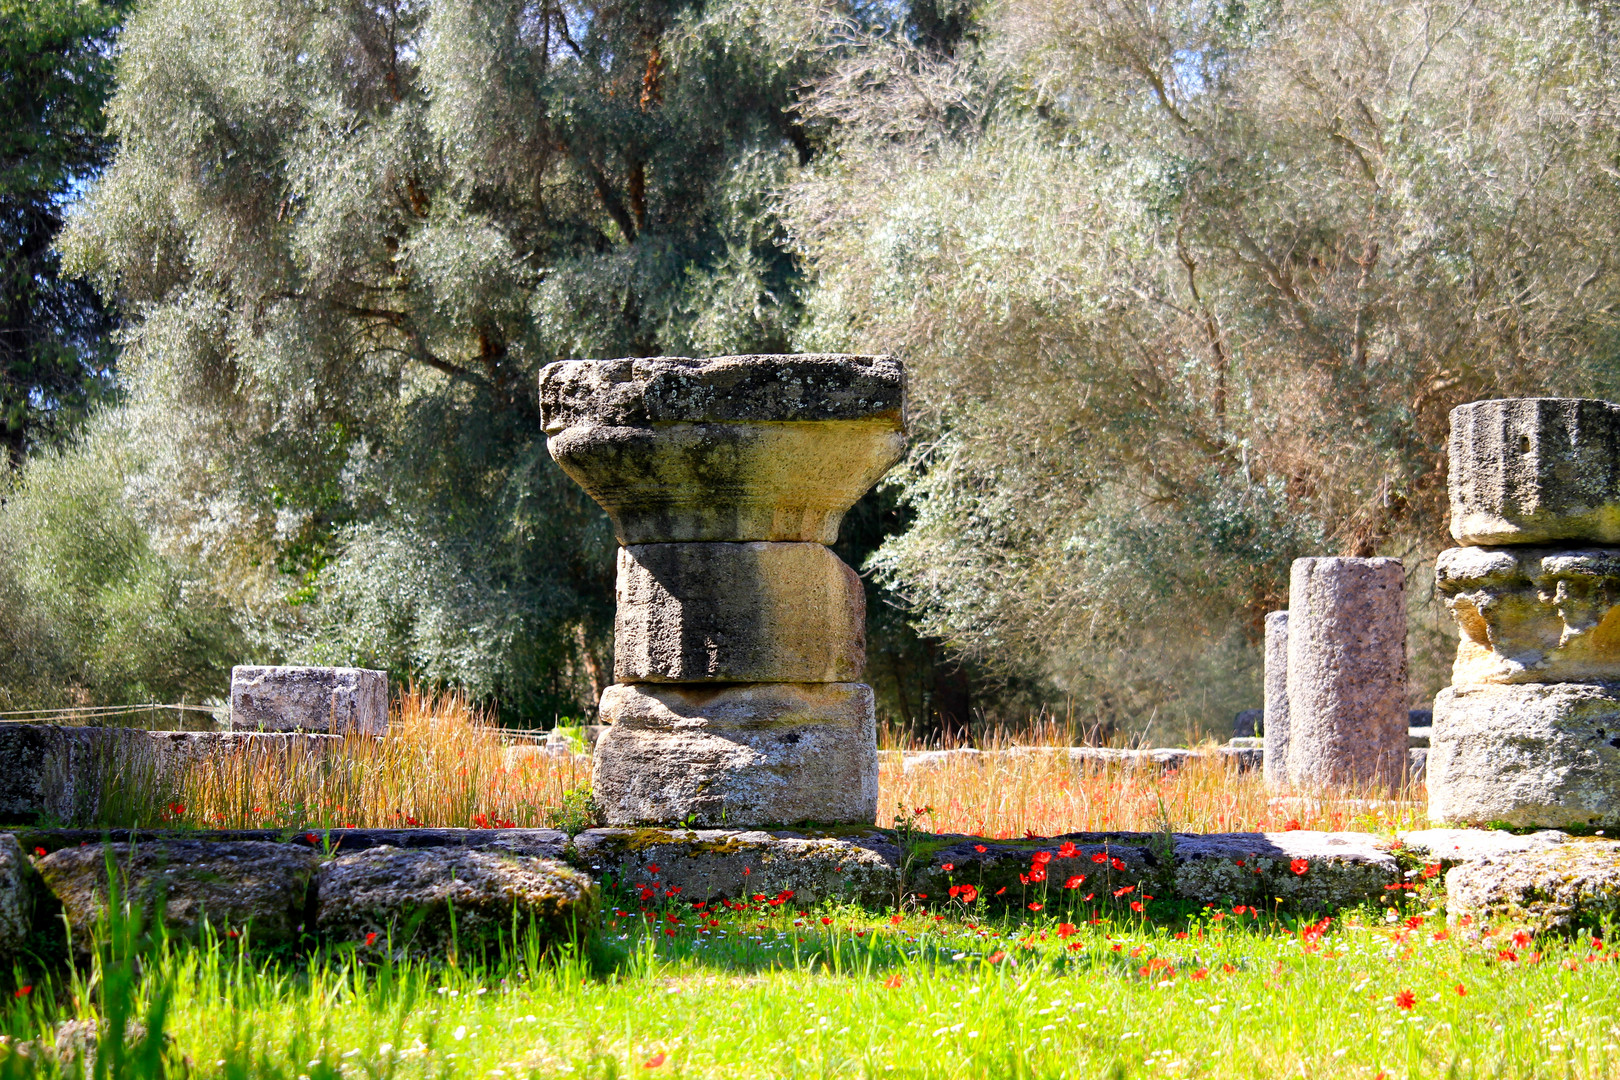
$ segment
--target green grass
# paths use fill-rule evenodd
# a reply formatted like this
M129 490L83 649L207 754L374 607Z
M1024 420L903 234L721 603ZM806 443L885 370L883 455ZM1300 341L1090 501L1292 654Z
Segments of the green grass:
M1590 934L1515 944L1508 929L1450 928L1432 912L1412 929L1372 908L1336 921L1315 941L1298 923L1265 915L1200 912L1155 925L1139 921L1078 926L1065 940L1055 920L985 922L912 913L899 923L855 908L800 912L764 905L708 917L686 907L612 917L585 952L555 961L520 955L455 966L364 966L342 945L279 960L245 952L237 941L191 946L167 943L135 965L108 950L90 968L35 976L31 992L6 999L2 1076L56 1075L61 1067L27 1042L51 1043L59 1021L99 1014L142 1020L172 1041L138 1041L108 1075L154 1076L161 1049L168 1076L329 1080L377 1077L678 1076L1097 1077L1101 1076L1600 1077L1620 1075L1620 969Z

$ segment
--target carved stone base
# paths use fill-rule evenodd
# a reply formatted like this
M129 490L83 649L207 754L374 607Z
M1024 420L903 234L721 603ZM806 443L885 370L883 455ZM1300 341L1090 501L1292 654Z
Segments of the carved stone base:
M600 707L603 721L612 724L598 742L592 780L594 796L610 825L659 824L748 827L805 822L874 824L878 793L874 701L870 687L860 683L776 684L730 686L619 684L605 690Z
M1552 827L1620 824L1620 683L1459 686L1442 690L1436 699L1427 771L1430 817L1434 822Z

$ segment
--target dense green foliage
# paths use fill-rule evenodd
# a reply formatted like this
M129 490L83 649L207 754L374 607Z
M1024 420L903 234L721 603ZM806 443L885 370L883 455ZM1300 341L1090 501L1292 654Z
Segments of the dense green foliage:
M52 435L70 431L86 407L106 394L111 353L111 314L87 282L62 278L54 242L62 223L63 206L77 186L93 178L109 155L101 111L112 86L112 45L125 0L5 0L0 3L0 207L0 468Z
M1445 2L1150 3L1144 0L1006 0L988 6L966 43L948 58L881 36L853 49L806 107L807 120L831 126L833 150L794 180L788 222L814 276L800 347L897 350L909 359L920 439L900 481L916 519L877 556L879 574L915 603L923 628L980 661L1047 677L1086 714L1185 730L1256 702L1262 614L1285 604L1289 561L1310 554L1395 554L1407 559L1414 609L1416 698L1445 682L1443 618L1428 601L1426 559L1446 544L1444 442L1449 408L1477 398L1521 394L1616 394L1620 288L1611 237L1620 213L1620 55L1615 4L1567 3L1501 7Z
M1446 542L1443 442L1448 408L1479 397L1529 393L1619 395L1613 222L1620 216L1620 65L1614 3L1556 3L1524 11L1424 0L1156 4L1129 0L920 0L900 6L767 0L331 2L308 0L151 0L126 29L109 123L120 151L62 240L70 270L89 275L126 318L119 405L96 420L79 447L19 482L0 525L23 546L82 532L97 504L55 492L107 490L112 514L144 536L135 576L17 548L0 554L0 632L37 644L28 679L100 700L185 684L217 658L354 661L469 690L514 721L585 711L610 668L611 540L604 517L546 458L533 399L538 367L559 357L812 348L900 353L912 370L916 449L892 483L853 514L840 551L874 571L871 681L902 718L1055 705L1090 723L1177 739L1256 702L1261 616L1284 602L1289 561L1302 554L1379 552L1406 558L1412 583L1415 705L1444 680L1448 622L1427 589L1427 562ZM111 579L131 596L155 597L153 647L119 644L140 625L76 600ZM18 700L40 698L21 675L0 674ZM115 671L95 655L145 657Z
M110 122L119 153L63 239L72 265L120 303L130 322L119 367L128 402L99 422L67 470L93 471L108 454L119 458L124 506L146 533L157 559L208 570L191 599L232 609L247 659L344 660L467 688L514 720L587 708L609 668L612 555L606 519L546 456L534 398L538 368L556 357L784 349L797 308L797 272L765 195L811 154L808 137L789 109L793 88L813 78L831 22L815 7L745 3L575 4L456 0L424 4L161 0L142 6L125 29Z

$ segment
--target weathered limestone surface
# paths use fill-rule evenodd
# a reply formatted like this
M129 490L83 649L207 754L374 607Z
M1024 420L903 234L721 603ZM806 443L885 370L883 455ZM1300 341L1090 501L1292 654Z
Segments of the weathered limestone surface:
M1456 407L1451 414L1449 481L1452 535L1464 545L1530 544L1561 540L1620 543L1620 405L1593 399L1523 398L1481 401Z
M1288 769L1290 732L1288 695L1288 611L1277 611L1266 614L1264 628L1264 734L1263 773L1266 783L1273 788L1285 787L1289 781Z
M707 542L634 545L619 548L614 673L619 682L845 682L859 679L865 664L865 593L858 575L820 543Z
M1406 616L1403 563L1393 558L1301 558L1293 563L1290 586L1287 657L1289 779L1294 786L1307 788L1330 784L1395 784L1407 771L1407 718Z
M857 683L743 685L618 684L605 690L600 715L612 724L597 744L592 789L609 825L686 821L707 826L751 826L809 821L874 821L876 812L877 778L874 701L871 688Z
M311 734L186 731L146 731L138 729L63 726L31 723L0 723L0 824L30 824L42 819L64 822L89 821L97 817L105 777L115 774L145 776L152 782L172 770L209 759L245 758L250 769L257 760L322 756L342 746L341 736Z
M1526 834L1490 829L1434 828L1401 833L1399 837L1403 849L1415 857L1452 864L1477 860L1490 856L1505 856L1545 850L1573 840L1570 834L1555 830L1543 830Z
M388 727L388 692L386 672L367 669L271 666L235 666L232 671L231 698L231 727L237 731L302 731L335 734L385 735Z
M903 455L905 444L905 385L902 365L887 356L806 355L704 359L664 358L558 362L542 371L540 390L542 416L552 457L608 512L622 544L687 541L805 541L833 544L844 512Z
M1186 900L1205 901L1224 899L1269 904L1278 899L1298 908L1338 908L1376 897L1400 876L1397 860L1365 834L1298 831L1177 836L1174 849L1176 893ZM1304 874L1295 871L1295 859L1306 861Z
M1518 826L1620 825L1620 683L1557 683L1450 687L1438 694L1428 762L1429 815L1435 822L1463 824L1505 823Z
M120 877L120 895L150 918L159 917L171 933L196 940L206 919L218 933L251 927L252 940L266 944L294 940L306 924L311 885L319 858L307 847L275 843L171 839L149 844L110 844L112 861ZM53 851L36 865L45 884L61 903L77 947L86 948L97 919L105 912L109 894L107 864L109 845L92 844Z
M1445 874L1448 917L1506 917L1547 929L1565 930L1580 926L1595 927L1620 915L1620 842L1595 840L1573 840L1537 851L1491 855L1456 866Z
M12 958L23 948L33 927L37 901L44 890L39 876L15 837L8 833L0 835L0 958Z
M1442 551L1436 561L1436 581L1462 633L1453 672L1454 687L1492 683L1569 682L1620 678L1620 549L1567 550L1536 547L1462 547Z
M495 945L503 935L539 933L544 947L576 939L593 926L598 912L598 892L591 878L555 860L497 850L442 847L409 850L382 846L350 854L341 854L319 867L317 927L328 940L353 942L363 949L442 955L453 943L463 951Z

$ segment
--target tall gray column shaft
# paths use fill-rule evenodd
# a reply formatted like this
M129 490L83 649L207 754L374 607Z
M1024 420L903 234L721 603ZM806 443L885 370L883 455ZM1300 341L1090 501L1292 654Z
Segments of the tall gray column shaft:
M1274 611L1265 617L1264 674L1263 776L1269 787L1280 788L1288 784L1288 758L1290 734L1288 695L1288 611Z
M1406 616L1403 563L1394 558L1299 558L1292 565L1288 627L1289 780L1294 786L1307 789L1335 785L1394 785L1404 777L1407 765L1407 707Z

